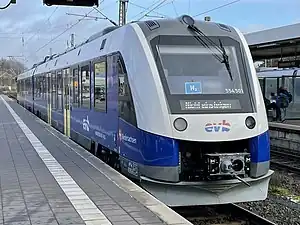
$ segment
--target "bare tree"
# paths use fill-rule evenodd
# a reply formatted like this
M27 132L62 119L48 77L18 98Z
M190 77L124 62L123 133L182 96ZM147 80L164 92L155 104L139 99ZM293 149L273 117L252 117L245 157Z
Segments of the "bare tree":
M24 70L26 69L24 65L20 62L16 60L9 59L5 59L3 58L1 59L0 60L0 74L5 72L9 74L13 77L14 77L16 76L25 71Z
M0 91L7 90L11 90L16 88L16 77L20 74L26 69L24 65L20 62L16 60L12 59L6 59L2 58L1 60L0 58Z

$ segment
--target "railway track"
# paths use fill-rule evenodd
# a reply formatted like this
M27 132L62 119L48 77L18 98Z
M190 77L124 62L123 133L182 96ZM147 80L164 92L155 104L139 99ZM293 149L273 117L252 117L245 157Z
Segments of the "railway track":
M295 173L300 174L300 153L296 154L298 153L290 151L283 149L272 149L271 152L271 165L277 168L284 169Z
M235 204L223 204L225 205L205 206L181 207L177 207L171 208L175 211L187 219L195 225L205 225L203 224L210 225L274 225L276 224L258 215L253 213L250 211Z

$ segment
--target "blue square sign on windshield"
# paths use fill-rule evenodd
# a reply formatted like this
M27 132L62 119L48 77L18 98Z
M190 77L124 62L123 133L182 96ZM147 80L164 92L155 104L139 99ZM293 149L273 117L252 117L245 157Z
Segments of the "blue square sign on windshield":
M185 93L188 94L200 94L202 93L202 89L201 82L186 82L185 85Z

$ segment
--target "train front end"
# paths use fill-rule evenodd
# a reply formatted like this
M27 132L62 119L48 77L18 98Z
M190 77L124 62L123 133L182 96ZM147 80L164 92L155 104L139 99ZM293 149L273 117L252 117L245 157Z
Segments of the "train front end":
M152 114L152 123L144 126L142 120L137 119L141 129L145 131L145 141L152 142L146 135L158 137L151 147L145 155L149 157L155 155L155 160L147 160L140 168L140 177L142 186L159 199L170 206L223 204L228 203L263 200L267 197L269 181L273 171L270 170L270 142L268 132L268 124L262 96L249 49L243 35L235 29L226 25L209 22L194 21L190 16L183 16L176 21L172 20L150 21L139 24L149 47L148 57L149 65L153 65L152 72L158 92L162 90L163 94L151 94L152 98L146 103L155 105L159 104L161 108L165 108L160 115ZM142 115L146 118L147 111ZM151 51L151 60L149 55Z

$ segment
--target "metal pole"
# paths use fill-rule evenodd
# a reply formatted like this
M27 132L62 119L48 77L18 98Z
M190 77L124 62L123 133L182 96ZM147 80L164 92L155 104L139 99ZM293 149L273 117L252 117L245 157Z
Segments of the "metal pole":
M119 0L119 26L122 26L126 24L126 17L127 5L129 0Z

